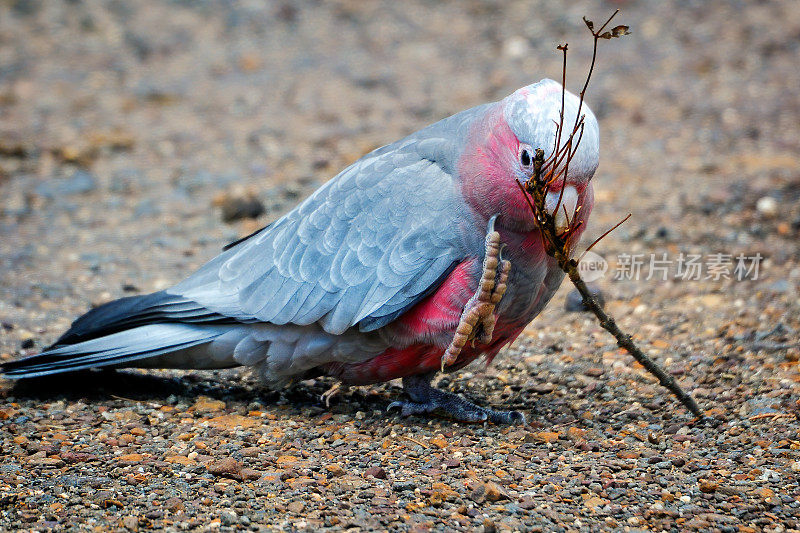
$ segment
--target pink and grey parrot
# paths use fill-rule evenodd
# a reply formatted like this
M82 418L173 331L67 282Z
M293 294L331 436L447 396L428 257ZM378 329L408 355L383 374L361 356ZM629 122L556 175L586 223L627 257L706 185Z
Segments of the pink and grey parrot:
M518 184L532 175L534 151L540 147L548 154L554 147L562 100L562 85L547 79L520 89L502 100L460 112L362 157L281 218L251 236L233 244L186 279L169 289L147 295L121 298L83 314L52 346L40 354L3 364L0 371L5 378L27 378L96 367L185 368L216 369L242 365L253 368L270 388L320 375L336 377L343 384L364 385L402 378L407 399L391 404L406 415L439 411L461 421L525 422L520 412L490 410L430 385L466 316L479 304L491 236L499 237L502 263L509 265L503 288L482 319L492 318L493 331L469 331L469 341L449 358L446 370L458 370L483 354L490 362L502 347L514 340L554 295L564 276L546 250ZM593 204L591 179L598 164L598 124L593 114L584 103L585 129L565 181L553 183L547 197L547 209L560 208L555 218L560 231L580 223L573 239L584 229ZM578 97L566 92L564 124L574 124L579 108Z

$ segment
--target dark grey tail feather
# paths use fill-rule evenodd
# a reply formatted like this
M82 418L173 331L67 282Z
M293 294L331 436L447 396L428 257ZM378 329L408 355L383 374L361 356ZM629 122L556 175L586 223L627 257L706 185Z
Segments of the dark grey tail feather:
M48 350L99 338L144 325L173 322L196 323L218 323L233 322L229 318L213 313L194 302L162 291L146 295L126 297L102 305L91 310L74 321L69 330L62 335Z
M12 379L29 378L64 372L115 365L120 366L127 366L131 363L146 358L153 357L211 342L226 332L227 328L223 326L197 326L182 324L159 324L140 327L87 341L46 350L40 354L9 362L0 365L0 376Z

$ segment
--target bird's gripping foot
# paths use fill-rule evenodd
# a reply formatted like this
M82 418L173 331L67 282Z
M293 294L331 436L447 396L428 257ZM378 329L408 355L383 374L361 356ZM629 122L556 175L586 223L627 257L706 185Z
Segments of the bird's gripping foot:
M476 405L456 394L440 390L430 385L433 374L418 376L411 376L403 378L404 392L409 396L410 400L404 401L395 401L388 406L387 410L398 409L403 416L440 412L458 421L470 423L489 421L496 424L526 424L525 416L519 411L497 411Z
M485 253L482 273L476 293L470 298L462 314L453 339L443 355L441 361L441 370L455 363L467 342L487 344L491 343L496 320L494 312L497 305L501 300L506 290L508 277L510 269L510 262L502 258L502 245L500 241L500 234L494 228L496 215L489 220L485 242Z

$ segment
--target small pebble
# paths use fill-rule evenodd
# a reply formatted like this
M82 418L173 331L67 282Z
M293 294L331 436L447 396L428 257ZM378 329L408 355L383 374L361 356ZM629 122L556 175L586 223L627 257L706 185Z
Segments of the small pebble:
M224 511L220 513L220 519L223 525L228 526L232 526L238 522L238 516L236 512L228 510L229 511Z
M242 469L242 464L230 457L227 457L213 462L206 467L209 473L219 476L232 477L239 477Z
M214 198L213 205L221 209L221 217L224 222L228 223L243 219L256 219L267 211L263 203L251 193L240 191L235 191L228 193L221 193Z
M568 294L565 301L565 310L568 312L588 312L589 308L584 304L583 297L577 289L572 289ZM605 298L603 293L600 288L592 284L587 284L587 287L597 303L599 304L601 308L605 307Z
M417 484L412 481L397 481L392 484L392 489L397 492L412 491L417 488Z
M122 521L122 525L130 531L137 532L139 531L139 518L135 516L130 515L123 517Z
M770 196L765 196L760 198L759 198L756 204L756 208L759 213L767 217L775 217L778 213L778 203L776 199Z
M368 467L370 468L365 469L364 474L365 476L369 476L373 477L377 479L386 479L387 475L384 469L378 466Z
M305 508L305 503L301 501L294 501L290 503L289 503L287 507L288 510L293 513L298 514L302 512Z
M700 491L706 493L711 493L715 492L718 488L719 484L715 482L707 480L701 480L698 484Z

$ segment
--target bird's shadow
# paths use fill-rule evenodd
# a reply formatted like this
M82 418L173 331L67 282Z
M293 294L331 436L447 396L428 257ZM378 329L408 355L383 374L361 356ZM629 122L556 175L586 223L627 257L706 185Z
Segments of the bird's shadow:
M12 396L19 400L53 401L51 400L86 401L99 401L111 399L141 401L156 401L165 402L171 397L187 400L193 400L200 396L227 401L270 403L278 398L280 394L249 383L239 384L235 380L222 378L214 373L203 375L196 373L177 374L173 372L168 375L126 370L90 370L21 380L12 382L6 390L6 396ZM311 396L307 399L311 404Z
M232 404L248 405L253 401L265 406L287 405L298 414L316 416L329 412L352 415L359 411L373 412L377 410L384 412L384 417L393 419L401 415L385 411L391 400L403 396L398 386L385 385L381 390L363 391L356 389L343 394L328 407L321 400L322 395L334 381L300 382L279 391L264 389L256 379L248 379L234 370L182 373L175 371L153 373L149 371L106 369L97 369L21 380L0 385L2 396L13 397L15 401L49 402L61 400L70 402L79 401L89 403L114 401L135 403L142 402L173 403L182 402L192 403L202 396ZM432 418L428 416L402 418L405 424L426 426ZM432 415L439 423L455 423L445 418ZM366 423L379 421L370 419Z
M65 401L102 402L112 400L119 401L173 403L178 401L195 402L199 396L203 396L229 403L246 405L256 402L268 407L283 404L300 411L318 414L328 411L351 414L364 409L384 409L390 401L359 393L351 393L347 401L335 401L328 410L321 397L333 382L326 380L317 380L311 383L301 382L280 390L270 390L263 387L257 379L249 378L233 370L182 373L175 371L154 373L149 371L100 369L26 379L0 385L4 397L12 397L17 401Z

